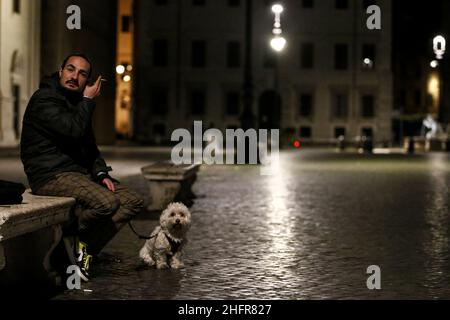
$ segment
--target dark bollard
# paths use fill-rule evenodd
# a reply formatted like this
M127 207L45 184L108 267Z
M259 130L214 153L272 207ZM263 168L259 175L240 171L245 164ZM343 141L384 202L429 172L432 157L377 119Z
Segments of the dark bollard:
M372 137L369 137L367 141L367 152L372 153L373 151L373 142Z
M413 137L409 137L408 140L408 153L413 154L415 151L414 139Z
M450 152L450 139L446 139L445 144L445 150L446 152Z
M338 138L338 147L340 151L345 151L346 146L345 137L342 135L341 134Z
M363 146L362 146L364 153L372 153L373 151L373 144L372 139L371 137L367 137L363 136L362 138L362 142Z

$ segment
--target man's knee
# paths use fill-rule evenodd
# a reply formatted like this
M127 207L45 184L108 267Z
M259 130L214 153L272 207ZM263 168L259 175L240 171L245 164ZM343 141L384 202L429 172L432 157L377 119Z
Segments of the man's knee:
M117 212L120 207L120 200L117 198L113 196L102 199L97 205L96 208L97 213L102 216L108 216L112 215Z
M134 218L138 213L140 213L143 207L144 202L142 198L137 195L130 196L130 195L126 198L126 202L121 203L121 210L119 210L115 217L117 221L122 222L127 222Z
M138 196L132 198L132 200L128 202L126 206L128 210L123 210L125 211L127 216L126 218L129 220L133 218L139 213L140 213L143 207L144 202L143 199Z
M141 196L139 196L136 192L132 191L129 191L122 195L120 200L123 207L126 208L131 211L137 213L141 211L143 207L144 203L144 201Z
M134 210L132 211L140 212L142 209L144 205L144 201L141 197L136 195L133 200L132 199L131 206L132 206Z

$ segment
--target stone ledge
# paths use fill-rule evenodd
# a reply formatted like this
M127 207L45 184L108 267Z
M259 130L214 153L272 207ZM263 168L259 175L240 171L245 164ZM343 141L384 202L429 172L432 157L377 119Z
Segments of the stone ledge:
M60 285L61 278L51 265L51 255L62 238L62 225L70 221L75 202L73 198L39 196L33 195L28 189L23 195L23 203L18 205L0 206L0 245L3 249L3 257L0 257L0 287L14 289L21 288L27 290L31 288L39 289L44 288L51 288Z
M195 183L200 166L200 164L185 165L175 165L167 160L163 162L159 162L146 166L141 169L144 177L148 182L150 203L147 208L148 211L162 211L171 201L178 201L183 202L186 206L191 206L193 203L192 199L196 197L191 188L194 183Z
M49 226L59 224L69 220L70 213L70 209L75 203L75 199L63 197L48 197L32 195L29 189L23 195L23 200L22 204L5 206L0 206L0 241L4 241L16 237L45 228Z
M195 174L196 174L199 169L200 165L199 164L183 165L175 165L170 162L158 162L153 164L146 166L141 169L145 179L150 180L159 181L157 180L171 181L169 180L180 181L186 179Z

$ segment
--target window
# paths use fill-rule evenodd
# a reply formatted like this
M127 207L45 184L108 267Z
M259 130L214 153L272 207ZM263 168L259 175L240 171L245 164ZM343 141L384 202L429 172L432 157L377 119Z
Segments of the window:
M192 4L195 6L204 6L206 4L206 0L192 0Z
M168 0L154 0L155 5L160 6L166 5L168 4Z
M289 140L295 140L296 138L296 129L292 127L288 127L283 130L283 134L287 137L289 137Z
M414 102L416 106L417 106L421 105L422 99L422 93L420 89L416 89L414 92Z
M404 62L399 66L400 72L399 70L399 74L402 76L407 76L408 72L408 69Z
M312 69L314 66L314 44L312 43L302 43L300 49L300 64L301 68L308 69Z
M348 9L348 0L335 0L335 8L341 10Z
M190 106L191 114L194 115L202 115L205 113L206 107L206 96L204 91L202 90L194 90L190 92Z
M302 8L313 8L314 6L314 0L302 0Z
M263 67L266 68L275 68L276 64L276 55L274 51L268 48L267 47L264 51L263 63Z
M21 2L20 0L13 0L13 12L16 13L20 14Z
M125 33L130 32L131 21L131 17L127 15L125 15L121 17L121 31Z
M241 48L240 43L236 41L232 41L227 43L227 67L230 68L237 68L241 66Z
M369 128L365 127L361 129L362 136L373 138L373 132L372 128Z
M414 75L417 77L421 77L422 75L422 67L421 63L419 63L415 65L414 71Z
M152 91L150 95L151 103L151 109L153 114L156 115L166 115L168 112L168 90L166 89L158 89L153 91Z
M337 93L333 95L332 102L332 117L340 119L343 119L347 117L348 113L348 95L343 93Z
M407 94L406 90L400 90L400 92L398 98L398 104L400 104L396 107L400 108L404 108L406 106L407 100Z
M373 95L364 95L362 96L361 107L361 113L362 117L367 118L373 118L375 113L375 99Z
M204 41L193 41L192 44L192 50L191 63L192 67L200 68L205 67L206 67L206 42Z
M334 130L334 138L336 138L336 139L340 137L340 136L344 136L345 138L346 132L346 128L342 127L336 127Z
M303 138L307 138L307 139L312 137L312 131L311 127L306 126L302 126L301 128L300 126L300 137Z
M377 1L375 0L363 0L363 10L366 11L368 7L372 5L376 5L377 3Z
M228 0L228 6L232 7L236 7L240 6L241 2L240 0Z
M226 114L229 115L239 115L240 111L240 93L238 92L228 92L226 95Z
M299 113L301 117L309 118L312 117L313 113L313 98L312 94L308 93L301 93L299 97L299 102L300 104L299 109Z
M347 70L348 68L348 48L347 44L336 44L335 46L334 55L335 69L338 70Z
M166 128L165 124L158 123L153 125L153 133L154 135L165 136L166 132Z
M153 65L157 67L164 67L168 66L168 41L165 39L157 39L153 41Z
M376 48L374 44L363 44L362 49L362 56L363 68L371 70L375 67L376 55Z

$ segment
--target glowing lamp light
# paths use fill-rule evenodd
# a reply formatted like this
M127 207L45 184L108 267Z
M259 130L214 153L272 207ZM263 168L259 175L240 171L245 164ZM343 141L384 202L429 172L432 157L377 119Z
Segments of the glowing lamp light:
M439 65L438 61L436 60L434 60L430 62L430 67L433 68L433 69L438 67Z
M123 81L126 82L130 82L131 80L131 76L127 75L126 74L123 78Z
M270 45L275 51L279 52L283 50L286 44L286 39L281 36L282 32L281 26L281 22L280 18L281 14L284 10L283 6L280 4L274 4L271 8L273 13L275 14L274 27L272 30L272 32L274 36L270 41Z
M299 140L295 140L293 144L294 148L300 148L301 144Z
M271 47L276 51L279 52L283 50L286 44L286 42L285 38L277 36L272 39L270 43Z
M368 69L372 69L374 64L374 62L369 58L364 58L363 60L363 64L364 68Z
M282 32L283 31L279 28L274 28L272 31L274 35L280 35Z
M433 42L433 49L437 59L439 60L444 58L443 57L443 56L446 50L446 39L441 35L437 35L439 36L434 37Z
M274 4L271 9L272 9L272 12L276 14L280 14L282 13L284 9L282 5L278 4Z
M428 81L428 93L436 99L439 98L440 90L440 82L438 76L434 75L430 77L430 78Z
M117 75L118 73L119 75L124 73L125 71L125 66L121 65L118 65L116 68Z

